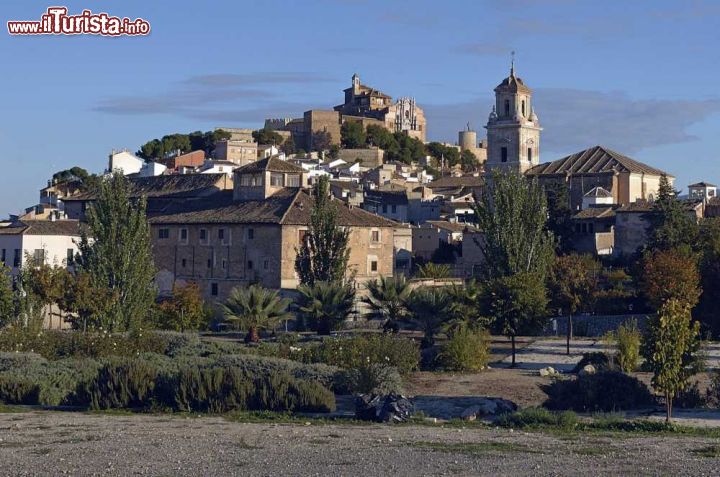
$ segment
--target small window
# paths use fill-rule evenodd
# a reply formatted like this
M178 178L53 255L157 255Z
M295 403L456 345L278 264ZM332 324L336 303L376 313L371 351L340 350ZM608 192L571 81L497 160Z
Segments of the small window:
M306 239L307 234L307 230L299 230L298 233L298 242L300 243L304 243Z
M297 174L288 174L286 177L287 183L287 187L300 187L300 176Z
M74 249L70 248L66 250L66 262L67 266L70 266L74 264L75 260L75 256ZM3 260L4 262L4 258L3 256Z
M46 263L45 262L45 250L43 249L35 249L34 251L33 258L34 262L38 265Z
M181 230L180 228L179 237L181 242L186 243L187 243L188 239L188 229L186 228L182 228Z
M221 228L219 229L218 230L218 238L221 242L225 240L225 229Z
M0 263L5 264L6 262L6 249L2 249L0 252Z
M375 260L374 260L370 262L370 266L371 272L377 272L378 270L378 262Z
M211 286L211 295L213 296L217 296L218 294L218 284L216 283L212 283Z
M167 228L160 228L158 232L158 238L161 239L168 239L169 237L169 229Z
M250 240L254 239L254 230L253 228L249 228L247 231L247 236L249 240Z
M187 262L187 261L184 257L181 261L181 266L182 268L186 268Z
M207 268L209 268L209 269L213 268L213 259L211 258L210 257L207 261Z
M393 214L397 212L397 207L396 205L392 205L391 208L391 213L393 213Z
M523 116L525 116L525 100L522 100L521 105L521 111Z
M507 162L508 158L508 148L503 146L501 149L501 162Z
M16 267L20 267L21 265L21 249L14 249L13 266Z
M248 270L252 270L254 265L252 260L248 260L247 263L247 268Z
M227 269L227 262L224 258L222 261L222 269L225 270Z
M199 238L200 242L206 244L208 241L208 236L207 229L201 228L199 231Z
M380 240L380 231L378 230L372 230L371 233L371 241L374 242L379 242Z
M510 114L510 101L506 99L504 103L505 116L509 116Z
M532 162L533 158L533 153L532 148L528 148L527 151L527 158L528 162Z
M388 212L387 205L388 204L383 204L382 207L382 211L383 213L387 213Z
M264 260L263 265L264 270L268 270L269 266L269 262L268 260Z

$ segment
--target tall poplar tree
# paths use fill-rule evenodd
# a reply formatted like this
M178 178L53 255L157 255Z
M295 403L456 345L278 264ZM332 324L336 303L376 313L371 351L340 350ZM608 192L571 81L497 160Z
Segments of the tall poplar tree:
M328 178L322 175L312 192L314 204L310 214L310 221L308 230L303 241L296 250L295 268L300 278L301 283L312 286L317 282L343 282L345 278L350 254L349 241L349 230L339 225L337 204L331 197Z
M82 231L80 245L80 267L89 274L95 287L104 287L114 298L92 319L92 324L113 331L135 330L146 321L156 295L154 283L155 268L151 251L150 229L146 216L146 198L132 198L129 181L120 173L115 173L99 184L96 201L87 210L87 228Z

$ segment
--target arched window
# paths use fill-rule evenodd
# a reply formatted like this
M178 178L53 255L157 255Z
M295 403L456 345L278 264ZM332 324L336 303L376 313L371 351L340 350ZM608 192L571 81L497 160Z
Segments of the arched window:
M524 112L526 111L525 106L525 100L522 100L521 104L521 108L522 114L524 117L526 113Z
M509 116L510 114L510 102L507 98L504 103L505 116Z

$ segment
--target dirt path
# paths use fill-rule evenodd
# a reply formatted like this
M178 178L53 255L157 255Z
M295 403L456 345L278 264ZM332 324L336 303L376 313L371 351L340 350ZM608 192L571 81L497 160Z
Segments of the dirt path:
M0 475L204 475L533 475L621 475L625 474L710 475L717 471L719 458L703 456L713 454L711 439L683 437L605 437L592 435L568 437L497 430L456 429L416 426L372 426L252 424L233 423L220 418L191 418L139 415L118 416L69 413L36 412L0 415Z

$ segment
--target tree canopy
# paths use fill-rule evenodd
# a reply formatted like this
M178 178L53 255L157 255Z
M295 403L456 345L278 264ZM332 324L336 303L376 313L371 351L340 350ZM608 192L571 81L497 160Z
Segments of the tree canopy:
M275 145L280 146L283 142L283 138L280 134L273 130L268 128L264 128L252 132L252 136L255 141L261 145Z
M651 225L651 229L647 244L647 248L651 250L659 249L664 250L680 247L692 248L696 247L699 230L696 222L687 210L684 203L678 199L678 191L674 190L670 184L667 176L661 175L657 197L653 205L653 211L648 217Z
M177 133L166 135L159 139L152 139L141 146L136 155L146 160L161 160L177 152L181 154L197 150L203 150L209 155L214 148L216 142L224 139L228 139L232 136L229 132L222 130L216 130L207 132L197 131L185 134L181 133Z

